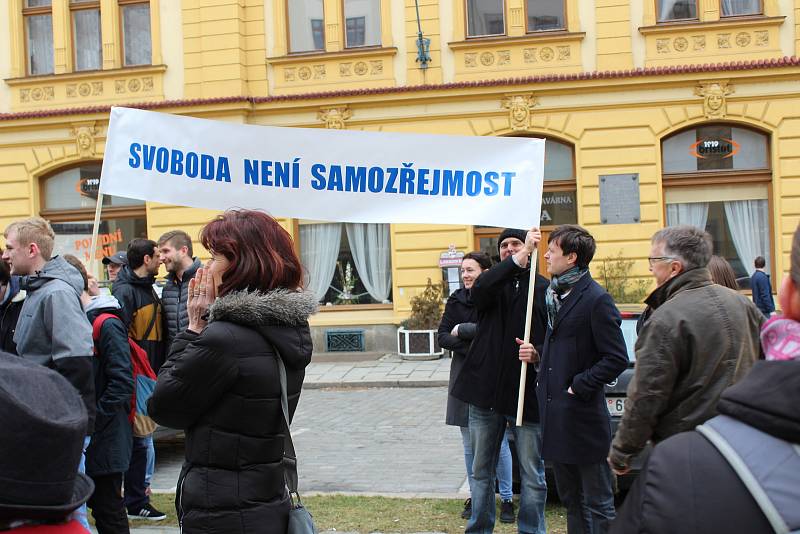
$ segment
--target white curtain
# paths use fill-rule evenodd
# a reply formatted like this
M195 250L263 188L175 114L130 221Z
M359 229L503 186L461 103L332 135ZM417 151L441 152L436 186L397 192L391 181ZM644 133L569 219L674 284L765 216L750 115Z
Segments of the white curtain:
M378 224L346 223L347 236L355 265L361 280L369 294L375 301L383 303L387 302L391 288L391 280L390 237L388 224Z
M133 5L121 6L123 17L124 51L125 66L138 65L149 65L152 61L152 45L150 23L150 8L149 4L131 4Z
M81 71L86 70L99 70L102 66L102 61L100 19L100 12L97 8L87 10L77 10L73 12L73 27L75 43L75 57L76 61L75 70Z
M45 15L37 15L26 17L28 40L27 38L29 62L28 69L30 75L52 74L54 70L54 64L53 57L54 51L53 40L52 17L49 13Z
M308 224L300 226L300 250L301 260L307 271L306 287L315 294L318 301L322 300L327 292L335 271L340 247L342 225L338 223L324 224Z
M659 5L659 14L658 21L664 21L691 18L695 18L697 13L696 8L696 0L660 0Z
M705 231L708 215L708 203L704 202L697 203L685 203L667 204L667 226L690 225L695 226Z
M760 13L761 5L759 0L722 0L721 4L722 12L722 16L731 16L756 14Z
M748 272L752 271L755 258L763 255L767 265L770 265L769 226L768 200L743 200L741 201L724 201L724 206L729 229L737 252L744 267Z

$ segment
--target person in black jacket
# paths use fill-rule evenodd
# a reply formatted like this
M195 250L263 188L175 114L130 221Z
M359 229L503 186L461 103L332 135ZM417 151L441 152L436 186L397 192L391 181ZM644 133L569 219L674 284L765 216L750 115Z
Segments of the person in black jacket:
M302 288L302 266L289 235L271 216L255 211L230 209L207 224L201 232L201 242L213 255L208 268L201 268L189 286L189 328L176 336L168 359L160 370L155 391L148 404L149 413L159 424L186 431L186 459L177 483L176 508L183 533L228 534L256 533L287 534L290 505L282 463L286 426L282 414L278 359L282 359L286 367L289 416L293 416L299 399L306 366L311 360L312 342L307 318L316 311L317 297Z
M131 241L127 248L127 264L122 267L112 287L112 295L117 298L121 306L120 315L128 330L128 335L146 352L153 371L157 373L164 360L166 351L162 304L153 287L160 263L157 253L157 244L152 240L137 238ZM166 515L151 505L149 495L149 480L153 473L155 464L155 451L152 435L134 436L130 465L124 478L125 490L125 504L130 518L153 520L164 520Z
M469 404L469 427L474 457L473 464L472 514L466 528L466 533L488 533L493 531L495 516L494 479L501 443L508 422L515 423L521 367L516 340L524 336L526 308L530 276L529 259L541 237L539 230L535 228L528 232L505 228L498 239L501 262L479 276L469 293L478 312L477 331L462 369L451 390L452 395ZM540 455L541 435L535 389L536 373L532 366L528 366L524 405L524 426L513 427L519 463L521 482L520 507L517 519L519 532L545 534L544 508L546 499L546 486L543 462ZM546 327L544 295L548 280L536 274L531 334L535 346L541 347Z
M121 308L116 298L110 295L89 296L90 278L80 260L70 255L64 255L65 260L79 271L84 280L84 289L80 298L88 319L94 327L95 321L101 314L114 315L102 322L98 338L94 341L95 353L93 360L96 402L96 414L95 431L86 453L86 472L93 481L96 488L87 504L91 510L99 534L128 534L129 528L122 492L123 475L128 469L132 446L132 429L129 415L134 384L127 331L119 315Z
M460 372L469 347L476 331L477 311L472 303L469 292L478 276L491 267L491 260L488 255L482 252L472 252L464 255L460 268L463 287L452 293L448 299L438 331L439 345L451 351L452 355L449 378L450 389ZM512 483L513 473L512 458L508 442L508 429L504 437L497 466L497 476L501 497L500 522L511 523L515 521ZM471 489L473 483L472 470L473 455L468 425L468 404L448 394L445 424L460 427L468 482ZM468 520L471 515L471 498L467 498L461 517Z
M194 277L201 264L200 260L193 256L193 247L191 238L186 232L179 230L172 230L162 235L158 241L158 250L160 262L166 267L167 275L161 296L166 326L166 343L167 351L178 333L184 331L188 326L188 313L187 306L189 281Z
M19 276L11 276L9 265L4 261L0 259L0 351L17 355L16 344L13 339L17 323L24 301L26 294L25 290L22 290L20 285L21 279Z
M605 400L604 386L617 378L628 366L627 350L621 329L621 317L610 295L594 281L589 273L589 266L596 249L594 238L584 229L576 225L561 225L550 234L545 259L552 278L546 292L547 322L548 326L540 364L537 389L543 436L542 457L552 462L559 497L567 509L568 533L605 533L614 515L612 472L605 460L611 441L610 418ZM539 353L530 343L520 346L520 359L535 362Z

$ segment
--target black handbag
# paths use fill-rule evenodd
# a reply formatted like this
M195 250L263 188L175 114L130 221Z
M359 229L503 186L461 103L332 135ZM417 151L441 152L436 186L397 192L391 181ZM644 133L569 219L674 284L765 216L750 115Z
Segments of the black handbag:
M277 359L279 369L281 390L281 404L286 428L283 463L286 483L291 504L288 527L288 534L318 534L312 515L303 505L298 490L297 459L291 436L288 408L287 385L285 366L279 353Z

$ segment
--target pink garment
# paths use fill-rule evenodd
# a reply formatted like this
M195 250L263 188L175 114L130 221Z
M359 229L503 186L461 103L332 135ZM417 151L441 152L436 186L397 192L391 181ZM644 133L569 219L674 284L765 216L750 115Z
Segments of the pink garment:
M789 360L800 359L800 322L780 316L774 316L763 324L760 336L761 343L767 360Z

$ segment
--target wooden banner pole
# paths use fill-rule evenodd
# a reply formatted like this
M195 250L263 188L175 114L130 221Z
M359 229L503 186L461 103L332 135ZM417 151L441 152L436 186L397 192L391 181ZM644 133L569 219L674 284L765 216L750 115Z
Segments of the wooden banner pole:
M531 255L530 264L530 271L528 292L526 310L526 320L523 340L526 344L530 342L531 335L532 317L535 289L535 283L538 254L538 250L535 248ZM517 426L523 426L523 416L528 362L521 361L521 366L516 423Z
M103 193L98 192L91 242L89 270L99 279L100 274L97 263L98 260L97 255L97 245L100 221L103 199Z

